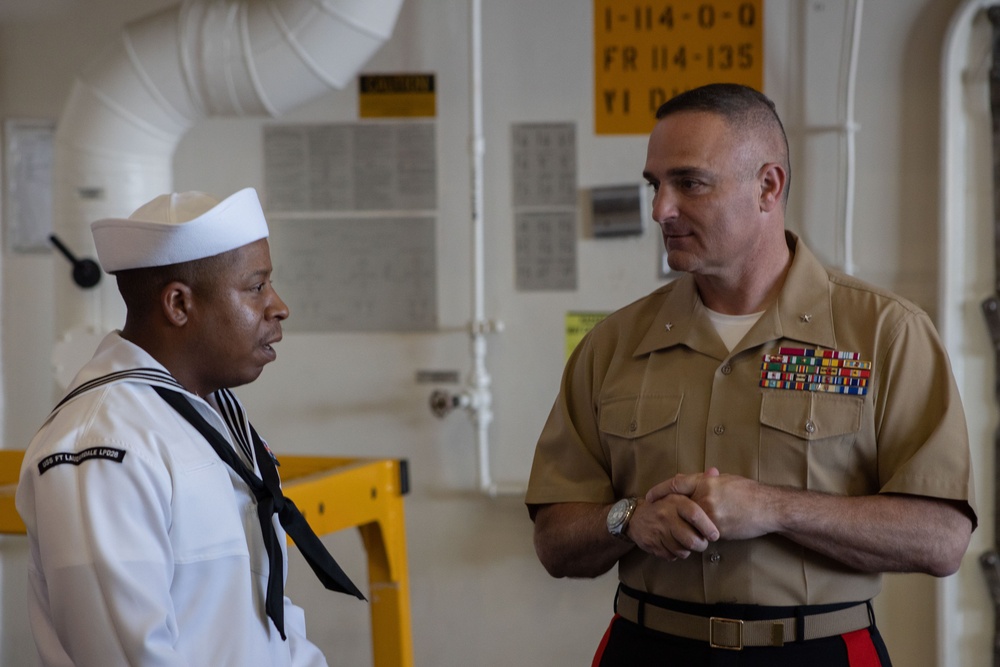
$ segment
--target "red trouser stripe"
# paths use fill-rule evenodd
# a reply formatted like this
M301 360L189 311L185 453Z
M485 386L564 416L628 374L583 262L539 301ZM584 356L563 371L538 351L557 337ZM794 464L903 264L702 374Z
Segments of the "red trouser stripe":
M615 614L610 623L600 643L596 652L592 663L592 667L599 667L601 661L609 640L611 632L611 629L615 622L619 618L619 614Z
M881 667L881 663L870 635L869 630L865 628L841 636L846 645L850 667Z

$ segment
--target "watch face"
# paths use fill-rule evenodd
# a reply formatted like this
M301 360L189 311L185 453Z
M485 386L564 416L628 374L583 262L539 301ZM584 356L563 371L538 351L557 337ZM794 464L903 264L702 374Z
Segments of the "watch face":
M610 510L607 519L607 523L609 527L614 527L621 523L625 517L629 503L627 499L622 499L615 503Z

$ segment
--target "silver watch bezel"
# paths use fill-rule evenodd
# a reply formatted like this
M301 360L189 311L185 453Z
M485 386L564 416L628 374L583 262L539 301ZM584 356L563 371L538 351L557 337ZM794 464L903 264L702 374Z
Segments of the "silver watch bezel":
M615 537L627 539L625 534L625 530L637 504L637 498L633 497L619 499L609 510L606 521L608 532Z

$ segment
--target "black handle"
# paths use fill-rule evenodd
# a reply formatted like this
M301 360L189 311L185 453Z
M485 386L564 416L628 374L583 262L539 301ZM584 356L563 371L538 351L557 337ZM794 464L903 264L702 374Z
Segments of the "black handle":
M77 285L82 288L91 288L95 286L100 282L102 274L100 267L94 260L85 258L80 260L69 250L55 234L50 234L49 239L58 250L69 260L72 265L72 278Z

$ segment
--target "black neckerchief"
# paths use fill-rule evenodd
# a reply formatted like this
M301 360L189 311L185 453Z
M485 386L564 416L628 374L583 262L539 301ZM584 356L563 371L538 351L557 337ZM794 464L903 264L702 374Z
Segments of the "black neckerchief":
M191 402L182 393L161 386L151 385L158 394L206 438L218 455L249 487L257 501L257 511L269 563L265 610L285 640L283 612L283 566L280 542L271 520L273 514L277 514L282 526L295 543L326 589L351 594L364 601L364 596L335 561L292 501L283 495L277 471L271 455L254 429L250 426L257 463L263 479L259 478L243 462L222 435L204 419Z

